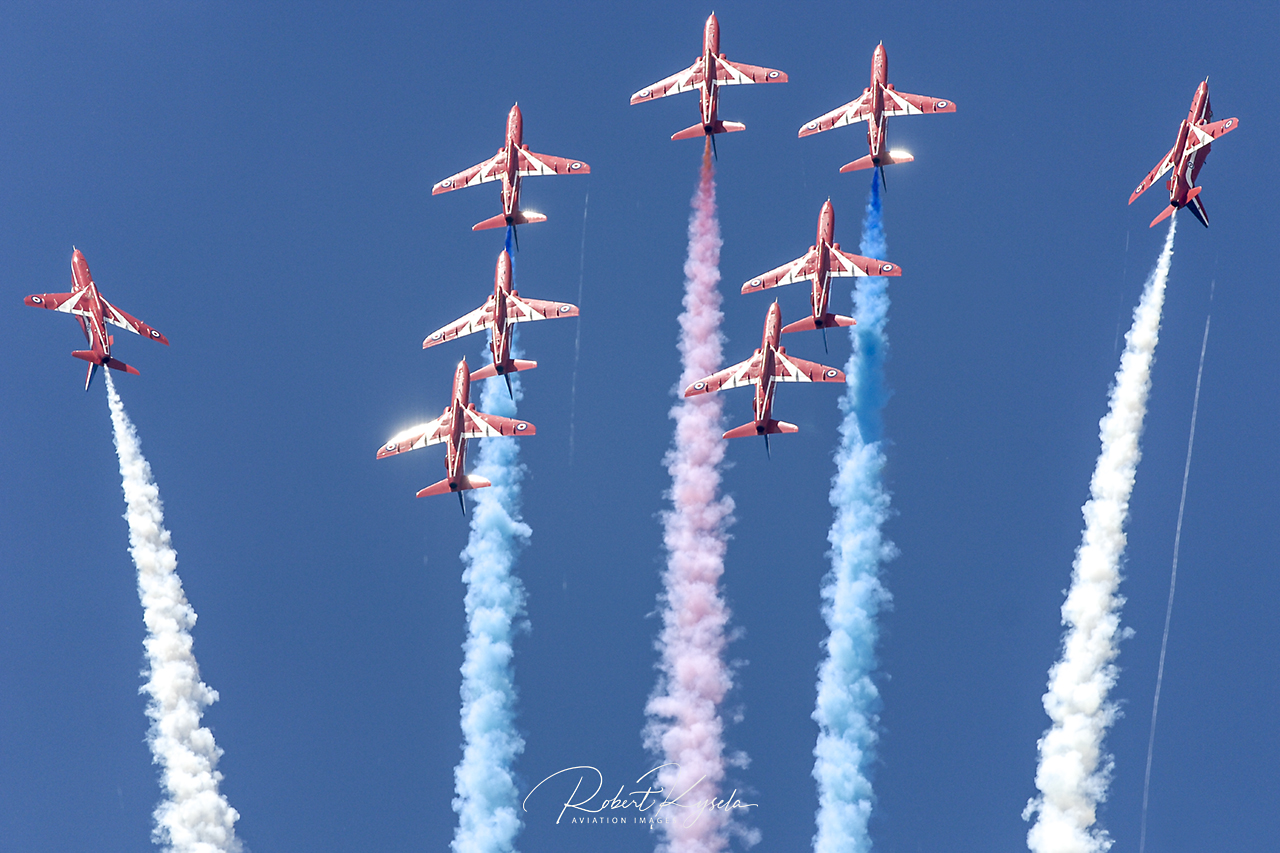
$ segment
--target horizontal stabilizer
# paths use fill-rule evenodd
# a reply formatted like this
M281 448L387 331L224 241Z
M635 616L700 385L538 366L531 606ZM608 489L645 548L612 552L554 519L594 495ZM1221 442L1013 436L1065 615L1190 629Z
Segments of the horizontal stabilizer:
M123 372L134 375L140 375L138 370L113 357L109 357L105 363L107 367Z
M843 166L838 170L843 173L909 162L914 160L913 156L905 152L900 151L895 154L891 152L885 152L880 156L878 164L874 162L870 154Z
M519 371L532 369L537 367L537 361L516 359L503 366L503 370L499 371L497 365L491 363L471 373L469 378L473 381L490 378Z
M518 225L545 222L548 218L542 214L517 211L509 221L505 214L500 214L477 223L472 227L473 231L504 228L510 225Z
M492 485L490 481L480 476L464 476L457 481L452 481L447 478L440 481L417 492L417 497L433 496L487 487Z
M774 419L770 419L765 422L752 421L725 432L722 437L727 438L750 437L768 434L795 433L800 430L796 425Z
M714 124L708 126L700 123L691 126L672 135L671 140L677 140L699 138L713 134L736 132L745 130L745 124L737 122L717 120Z
M850 317L826 313L821 319L821 321L811 316L799 321L794 322L783 327L782 332L787 333L802 331L807 331L825 328L846 327L856 325L856 321Z
M1161 213L1154 218L1148 227L1153 227L1160 222L1167 218L1176 211L1177 208L1170 204L1163 209Z

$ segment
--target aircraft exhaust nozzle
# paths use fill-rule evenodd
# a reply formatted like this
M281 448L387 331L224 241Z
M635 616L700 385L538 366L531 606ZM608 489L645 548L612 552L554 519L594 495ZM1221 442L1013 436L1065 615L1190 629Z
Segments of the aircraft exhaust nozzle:
M492 485L490 481L482 477L465 475L457 481L451 481L448 477L417 492L416 497L434 496L488 487Z
M774 419L763 422L752 421L723 433L723 438L752 437L769 434L794 433L800 431L796 425Z
M469 377L472 381L489 378L525 370L529 370L537 367L537 361L516 359L511 361L511 365L500 372L495 364L491 363L471 373Z

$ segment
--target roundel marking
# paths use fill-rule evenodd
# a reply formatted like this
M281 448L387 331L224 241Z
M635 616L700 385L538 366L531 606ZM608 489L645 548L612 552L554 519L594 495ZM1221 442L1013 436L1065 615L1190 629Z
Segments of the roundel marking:
M838 371L834 369L829 369L825 372L827 376L833 378L838 375Z
M888 263L882 264L881 271L889 271L894 268L892 264Z
M441 182L441 186L448 187L452 186L453 181L450 179Z
M571 310L571 306L567 305L564 305L559 309L561 313L567 313Z
M750 287L759 287L762 283L761 279L755 279L750 282Z
M816 128L817 127L817 123L815 120L814 122L810 122L807 127L812 130Z
M437 331L430 336L434 340L438 340L442 337L441 333Z
M516 425L516 431L525 431L529 424L521 422Z
M395 450L397 446L396 442L392 441L386 445L386 450L390 451Z
M947 101L943 100L939 100L937 104L938 108L945 108L947 105Z
M771 79L777 78L779 76L779 72L777 71L773 71L769 72L768 77Z
M695 390L700 390L706 387L706 383L701 381L697 381L699 382L695 382L693 386Z
M1224 124L1224 130L1231 127L1233 122L1233 121L1229 119Z
M156 338L160 338L160 333L156 330L152 329L149 333L151 337Z
M43 299L38 296L33 296L32 301L37 304L43 304Z
M575 162L570 165L571 170L577 170L581 168L582 164L578 162Z
M648 97L651 93L651 89L644 89L639 93L640 97Z

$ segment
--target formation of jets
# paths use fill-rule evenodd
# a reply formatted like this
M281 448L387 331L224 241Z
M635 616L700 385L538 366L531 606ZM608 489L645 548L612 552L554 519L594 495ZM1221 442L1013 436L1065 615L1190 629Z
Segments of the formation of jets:
M853 326L855 319L830 311L832 278L901 275L897 264L845 252L834 240L834 209L829 199L821 206L815 242L804 255L742 284L743 294L809 281L811 316L784 326L776 300L768 310L761 345L750 358L693 383L683 393L687 397L750 384L755 386L753 420L724 434L725 439L758 434L767 440L770 434L797 432L796 426L772 417L776 382L844 382L841 370L791 357L779 343L780 334L822 329L825 348L827 328ZM446 478L418 492L418 496L457 493L466 513L462 492L491 485L485 478L465 474L466 442L469 438L534 435L532 423L478 412L469 400L470 381L502 375L511 391L510 374L536 367L537 361L512 358L513 325L524 322L578 316L580 310L572 304L523 298L514 287L511 256L505 248L498 256L492 292L479 308L427 335L423 349L484 330L490 330L490 363L471 373L464 358L455 369L451 402L440 417L395 435L377 452L378 459L439 443L446 444ZM882 42L873 53L870 83L859 97L801 126L799 138L866 121L869 154L840 167L841 172L878 168L883 183L884 166L913 161L911 154L887 148L887 119L893 116L955 112L952 100L900 92L888 80L886 51ZM517 103L508 114L504 144L493 157L434 184L432 195L491 181L501 182L502 212L473 225L473 231L505 227L514 241L517 226L546 221L546 215L520 209L521 180L527 176L590 174L590 167L585 161L535 153L523 142L523 115ZM719 89L728 85L788 82L781 70L729 61L720 50L720 24L713 13L704 24L702 51L691 66L635 93L629 101L634 104L697 89L700 100L700 122L672 135L672 140L704 137L714 150L715 135L744 130L744 124L719 118ZM89 347L71 354L88 363L84 386L87 391L99 366L133 374L140 372L113 356L114 336L107 331L107 323L168 345L165 335L105 300L94 281L82 252L72 248L72 292L27 295L25 304L73 315L80 325ZM1213 122L1207 78L1198 87L1172 148L1131 194L1130 205L1168 172L1169 203L1151 223L1152 227L1185 206L1207 228L1208 221L1197 180L1214 140L1239 126L1235 117Z
M87 391L98 367L102 366L138 376L139 371L111 355L114 338L106 329L107 323L168 345L169 341L162 333L113 305L102 296L91 275L84 255L73 247L71 268L73 289L70 293L49 293L27 296L24 301L26 305L68 313L76 318L89 345L89 349L73 351L71 355L88 363L84 386Z
M1213 140L1238 127L1238 119L1233 117L1213 123L1207 77L1196 89L1187 118L1181 123L1174 146L1138 186L1129 199L1130 205L1168 171L1175 170L1166 183L1169 193L1169 205L1151 221L1149 228L1186 206L1204 226L1208 227L1207 214L1200 196L1202 188L1194 184L1210 151Z

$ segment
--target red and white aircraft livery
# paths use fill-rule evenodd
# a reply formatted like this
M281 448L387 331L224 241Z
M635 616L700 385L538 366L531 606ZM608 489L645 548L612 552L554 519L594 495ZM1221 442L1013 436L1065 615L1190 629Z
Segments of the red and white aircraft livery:
M724 439L759 435L764 436L767 452L769 434L798 432L798 427L793 424L773 419L771 409L777 382L845 382L845 374L838 369L788 356L784 347L779 346L781 314L776 300L769 308L764 328L761 345L749 359L720 371L690 385L684 392L685 397L751 384L755 385L754 409L755 417L752 421L723 433Z
M439 443L446 443L446 478L417 492L417 497L445 494L457 492L465 513L462 491L492 486L491 482L483 477L465 475L466 440L474 438L535 435L537 430L532 423L478 412L469 401L470 376L465 358L458 365L454 375L452 401L438 419L406 429L392 438L376 453L378 459Z
M719 50L720 36L718 20L713 12L707 20L704 29L703 53L690 67L635 93L629 101L633 104L695 89L700 91L701 122L672 135L673 140L703 137L721 133L745 130L745 125L737 122L723 121L718 118L719 87L728 85L787 82L787 74L777 70L728 61Z
M76 317L89 344L89 350L72 351L72 355L89 363L85 381L86 392L99 365L136 375L140 372L110 355L115 336L107 333L106 322L168 345L169 341L163 334L108 302L99 292L82 253L73 247L72 268L73 291L69 293L51 293L27 296L24 301L26 305L54 310L71 314Z
M490 181L502 181L503 213L477 223L472 230L481 230L547 221L545 215L519 210L519 199L521 178L536 175L558 175L589 174L590 166L582 161L534 153L522 142L522 114L517 103L510 111L507 123L505 144L493 157L437 183L432 190L433 195Z
M1175 171L1166 183L1170 196L1169 204L1150 224L1150 228L1183 207L1187 207L1204 226L1208 228L1207 215L1200 197L1201 188L1195 185L1197 177L1210 151L1212 141L1237 127L1238 119L1234 117L1211 123L1212 117L1207 79L1197 87L1187 118L1181 124L1174 146L1138 186L1129 199L1130 205L1162 176L1171 169Z
M512 359L510 354L513 334L512 325L516 323L548 319L579 316L579 308L571 304L522 298L512 287L512 261L505 248L499 256L496 267L493 292L482 306L459 319L431 333L423 342L423 349L486 329L491 329L490 348L492 363L472 373L471 381L501 375L506 379L509 394L511 390L509 373L536 368L537 361Z
M843 252L838 243L833 243L834 211L829 198L821 207L815 243L805 255L743 284L740 293L747 294L806 280L811 282L811 317L789 324L780 331L786 333L817 329L823 329L825 343L825 330L829 327L847 327L855 324L854 318L830 313L829 306L831 279L835 277L901 276L901 268L892 263Z
M952 112L956 109L955 103L948 100L899 92L887 80L887 55L882 43L875 49L871 71L870 85L860 97L804 125L798 135L804 137L842 126L866 120L868 124L867 136L870 154L839 168L841 173L878 167L883 180L883 166L898 163L911 162L914 158L904 151L886 151L887 118L892 116Z

